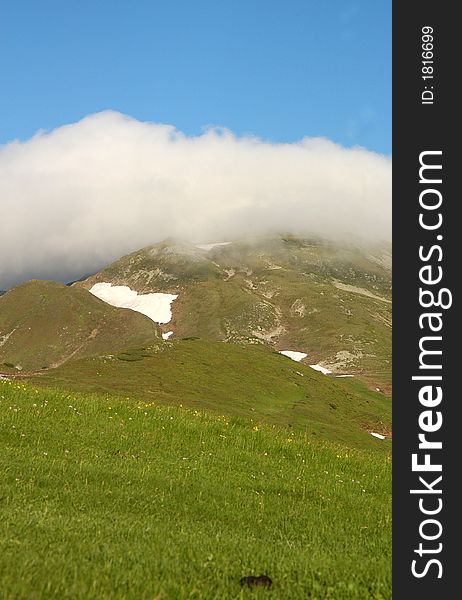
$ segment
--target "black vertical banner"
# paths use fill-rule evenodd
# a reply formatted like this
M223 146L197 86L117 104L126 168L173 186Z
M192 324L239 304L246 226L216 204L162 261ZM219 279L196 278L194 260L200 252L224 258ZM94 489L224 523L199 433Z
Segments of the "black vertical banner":
M460 89L461 75L460 25L455 15L456 3L422 1L393 3L393 254L394 258L393 337L393 378L394 384L393 423L393 599L400 600L436 598L443 600L460 596L458 579L462 577L459 545L460 521L457 517L460 500L459 483L462 431L458 407L461 402L462 352L459 302L462 253L462 233L459 218L462 194L456 187L461 171L462 152L455 145L461 131L456 88Z

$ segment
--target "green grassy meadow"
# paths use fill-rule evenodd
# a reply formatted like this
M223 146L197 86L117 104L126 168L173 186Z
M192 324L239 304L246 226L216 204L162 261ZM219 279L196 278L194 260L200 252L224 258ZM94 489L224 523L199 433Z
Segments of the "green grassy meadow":
M386 434L391 431L391 398L368 388L357 379L339 379L326 376L301 363L296 362L264 346L241 345L198 339L183 339L170 342L160 341L148 347L129 349L116 354L92 357L76 360L31 378L36 385L137 398L170 406L184 405L195 409L255 420L272 425L291 427L308 435L354 447L375 450L389 449L391 441L381 442L369 435L370 430Z
M391 598L391 476L390 441L376 441L378 452L318 439L308 432L273 423L179 406L170 407L144 396L115 397L109 392L69 392L17 382L0 381L1 466L2 476L0 540L0 597L4 600L28 599L220 600L244 598L357 600ZM240 577L265 573L273 579L273 588L249 590L239 587ZM281 368L291 364L280 359Z

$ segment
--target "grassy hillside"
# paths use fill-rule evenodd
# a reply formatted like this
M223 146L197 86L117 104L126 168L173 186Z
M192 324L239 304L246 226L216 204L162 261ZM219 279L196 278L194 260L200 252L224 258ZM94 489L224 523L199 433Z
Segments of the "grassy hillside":
M325 442L315 442L310 435L233 418L214 417L191 409L163 407L154 403L40 389L17 383L0 382L0 418L2 490L0 529L0 597L9 600L24 599L175 600L192 599L211 600L275 598L279 600L359 600L391 598L391 467L389 454L350 450ZM267 574L274 582L272 590L241 590L239 580L241 576ZM128 367L147 364L148 359L131 362L117 361ZM290 362L280 357L281 370Z
M16 373L20 371L34 371L52 368L72 359L112 351L116 351L129 345L137 345L151 342L159 336L157 327L150 319L138 313L124 309L115 308L96 298L86 290L76 287L69 287L50 281L31 281L17 287L0 297L0 373Z
M90 288L96 281L127 285L140 293L159 291L180 294L173 304L173 320L164 329L174 331L174 337L198 336L209 339L269 345L278 350L294 350L308 353L308 363L320 363L339 373L354 373L372 386L389 390L391 383L391 266L389 248L367 249L337 245L320 240L300 239L292 236L239 241L207 250L190 245L167 242L150 246L118 260L96 275L77 285Z
M369 430L387 434L391 431L391 399L382 394L372 391L359 382L351 379L337 379L324 375L275 352L264 346L241 345L197 339L161 342L149 346L118 353L73 361L36 377L34 383L41 385L53 385L72 390L117 394L132 401L139 399L170 405L183 405L201 410L208 410L221 414L246 418L305 431L311 437L332 440L356 447L388 448L389 441L380 441L372 437Z

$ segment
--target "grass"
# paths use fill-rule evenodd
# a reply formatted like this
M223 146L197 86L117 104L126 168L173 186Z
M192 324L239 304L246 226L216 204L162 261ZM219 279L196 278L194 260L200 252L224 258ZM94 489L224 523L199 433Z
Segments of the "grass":
M290 429L178 407L167 407L133 397L117 399L107 395L71 393L12 382L0 382L1 464L3 482L1 507L0 568L0 599L95 599L154 600L266 598L281 599L383 600L391 598L391 466L389 453L376 453L313 440L309 435ZM241 590L240 576L268 574L274 581L272 590Z
M84 290L77 287L70 287L50 281L30 281L14 288L0 298L0 373L25 372L45 370L71 359L112 351L118 351L129 345L147 344L159 337L158 327L147 317L139 313L111 306Z
M316 437L355 447L389 451L391 440L381 442L371 436L369 430L387 434L391 429L391 399L383 394L372 391L356 380L327 377L266 347L235 344L196 339L161 342L146 348L126 350L118 354L75 360L34 378L34 384L60 387L72 390L134 397L167 405L184 405L196 409L256 420L273 425L290 427Z

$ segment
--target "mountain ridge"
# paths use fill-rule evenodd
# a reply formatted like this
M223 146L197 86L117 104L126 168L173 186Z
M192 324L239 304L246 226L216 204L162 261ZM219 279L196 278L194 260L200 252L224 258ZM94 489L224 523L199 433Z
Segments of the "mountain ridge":
M379 246L369 251L356 247L286 235L268 238L209 244L209 249L197 245L167 241L151 245L118 259L96 274L76 284L90 290L98 282L127 286L141 294L159 292L179 295L172 307L172 321L160 329L171 331L176 338L195 336L208 339L253 344L266 344L277 350L301 351L307 354L306 364L318 363L338 374L353 374L361 377L372 385L389 390L391 383L391 255L389 246Z
M70 360L124 347L152 341L160 336L158 329L151 320L136 312L113 307L103 302L83 289L70 287L51 281L32 280L16 287L0 297L0 371L10 374L56 368Z
M54 282L32 281L18 286L0 298L0 373L7 377L33 381L34 385L90 393L95 392L170 405L183 405L286 427L293 427L348 446L386 449L388 443L374 439L371 434L391 438L391 274L388 249L376 249L374 253L353 247L344 247L325 241L300 239L292 236L196 245L166 241L124 256L92 276L68 286Z

